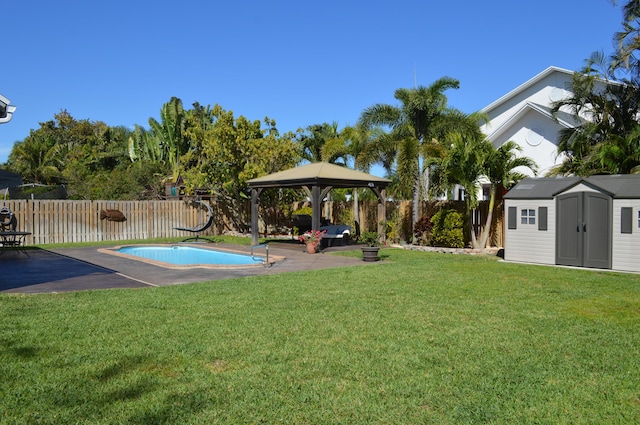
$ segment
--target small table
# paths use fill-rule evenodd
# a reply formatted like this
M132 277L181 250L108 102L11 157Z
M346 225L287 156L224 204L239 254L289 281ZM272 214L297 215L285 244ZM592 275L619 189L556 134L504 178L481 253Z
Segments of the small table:
M26 236L31 235L31 232L15 231L2 231L0 234L0 244L2 248L9 247L15 247L19 246L23 243Z

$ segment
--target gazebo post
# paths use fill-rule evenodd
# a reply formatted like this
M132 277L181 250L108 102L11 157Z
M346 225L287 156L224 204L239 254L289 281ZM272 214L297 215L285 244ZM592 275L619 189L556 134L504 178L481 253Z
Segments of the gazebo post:
M258 224L259 218L259 195L262 190L263 189L253 188L251 190L251 239L254 246L258 244L259 234L259 228Z
M320 188L317 184L312 186L312 230L319 230L320 226L321 218L321 192Z
M386 219L386 191L384 188L380 190L378 197L378 208L377 212L378 216L378 223L377 230L381 237L383 243L386 239L385 225Z
M386 240L386 234L384 229L386 218L386 192L385 188L371 187L372 191L376 194L378 200L377 211L378 222L377 225L377 233L380 234L383 242Z

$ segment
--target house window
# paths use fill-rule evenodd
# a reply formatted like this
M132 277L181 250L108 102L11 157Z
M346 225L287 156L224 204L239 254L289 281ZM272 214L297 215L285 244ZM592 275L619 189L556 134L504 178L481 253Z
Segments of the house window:
M535 225L536 222L535 217L535 210L533 209L522 209L521 212L521 224L524 224Z
M638 227L640 230L640 209L638 212Z

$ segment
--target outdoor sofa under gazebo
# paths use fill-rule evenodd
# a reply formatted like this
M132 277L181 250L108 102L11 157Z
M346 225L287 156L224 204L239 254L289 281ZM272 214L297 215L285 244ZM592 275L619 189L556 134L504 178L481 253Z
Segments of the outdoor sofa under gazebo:
M391 182L390 180L326 162L318 162L305 165L253 179L248 181L252 196L251 205L252 225L251 223L252 244L257 245L259 233L258 226L258 214L259 198L263 189L270 188L301 188L306 191L307 195L311 200L312 208L312 229L320 229L321 219L321 201L334 188L358 188L362 187L369 188L375 193L378 199L378 233L383 234L383 222L386 216L386 188Z

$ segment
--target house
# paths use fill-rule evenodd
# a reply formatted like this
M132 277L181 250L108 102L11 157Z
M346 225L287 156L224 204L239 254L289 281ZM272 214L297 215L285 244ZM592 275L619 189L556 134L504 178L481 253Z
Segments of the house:
M636 272L640 272L640 175L610 175L606 176L552 178L528 178L521 181L504 196L506 217L504 252L504 259L508 261L596 268Z
M509 141L517 143L522 150L517 155L531 158L537 164L539 176L547 175L553 168L561 163L563 158L557 152L560 131L567 128L574 128L582 123L582 119L566 111L561 111L554 117L551 111L554 102L570 97L573 71L551 66L482 109L480 111L488 117L488 122L481 124L480 129L490 142L497 148ZM487 179L481 179L482 191L479 195L479 199L488 199L490 185ZM462 200L464 196L462 188L456 187L453 193L453 199ZM519 171L526 175L533 176L533 172L527 168Z
M555 118L551 112L553 103L571 96L571 84L573 72L565 69L554 67L550 67L545 70L482 109L481 112L488 116L489 121L481 126L481 130L496 148L511 140L515 142L523 149L519 155L530 157L537 163L539 175L546 175L553 167L561 162L557 152L559 133L562 129L575 127L581 124L581 120L569 113L560 111ZM522 170L531 175L530 171Z
M0 94L0 124L10 122L16 109L16 106L10 104L10 100Z

